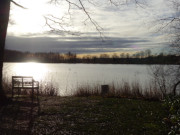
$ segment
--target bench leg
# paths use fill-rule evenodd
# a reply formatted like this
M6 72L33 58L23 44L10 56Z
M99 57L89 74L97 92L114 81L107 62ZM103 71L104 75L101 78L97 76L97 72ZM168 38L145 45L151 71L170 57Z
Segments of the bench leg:
M18 88L18 98L21 92L21 88Z
M40 108L39 95L39 89L37 89L37 96L38 108L38 116L40 113Z
M37 89L37 102L39 99L39 89Z
M14 89L12 87L12 99L14 96Z
M32 88L32 103L34 99L34 88Z

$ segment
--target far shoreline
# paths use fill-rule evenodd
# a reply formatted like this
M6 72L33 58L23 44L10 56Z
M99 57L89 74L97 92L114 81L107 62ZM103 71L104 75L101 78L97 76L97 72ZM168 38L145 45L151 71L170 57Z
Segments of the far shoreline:
M47 64L86 64L101 65L180 65L180 63L169 64L163 63L165 64L160 63L162 64L155 63L153 64L151 63L152 64L146 63L69 63L63 62L65 63L57 62L44 62L30 61L15 61L17 62L13 61L12 62L10 61L5 61L2 63L32 63Z

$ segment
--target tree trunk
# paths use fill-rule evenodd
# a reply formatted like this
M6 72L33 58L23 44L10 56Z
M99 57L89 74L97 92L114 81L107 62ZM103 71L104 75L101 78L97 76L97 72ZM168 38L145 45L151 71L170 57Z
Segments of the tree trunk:
M176 89L177 87L180 83L180 81L178 81L174 86L173 91L173 95L176 96Z
M4 52L5 44L7 29L9 19L10 5L10 0L0 0L0 104L4 104L5 103L7 99L4 91L2 85L2 81L3 65L3 60Z

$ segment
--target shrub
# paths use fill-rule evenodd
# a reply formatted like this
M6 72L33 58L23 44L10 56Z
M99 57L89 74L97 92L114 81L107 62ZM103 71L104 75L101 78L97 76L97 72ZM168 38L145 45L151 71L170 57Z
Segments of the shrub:
M166 97L163 104L166 109L168 110L169 114L168 118L166 118L165 117L164 122L169 125L170 129L170 131L168 135L173 135L180 134L180 96L174 96L170 95Z

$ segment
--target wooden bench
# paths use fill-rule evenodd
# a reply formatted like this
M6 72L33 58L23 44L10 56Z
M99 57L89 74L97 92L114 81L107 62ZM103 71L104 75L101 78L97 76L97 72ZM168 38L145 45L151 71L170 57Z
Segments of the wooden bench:
M18 90L18 95L20 94L21 90L32 90L32 101L33 99L34 91L37 90L37 99L39 95L39 82L34 80L32 76L12 76L12 99L14 96L14 90Z

